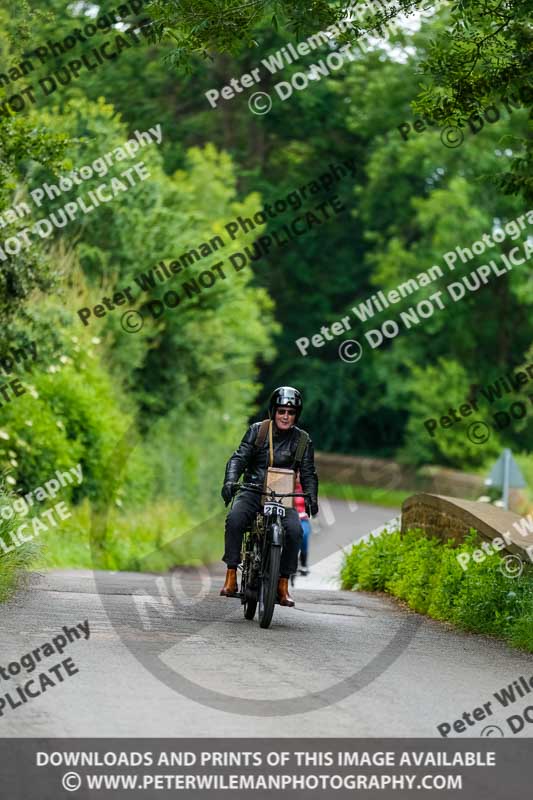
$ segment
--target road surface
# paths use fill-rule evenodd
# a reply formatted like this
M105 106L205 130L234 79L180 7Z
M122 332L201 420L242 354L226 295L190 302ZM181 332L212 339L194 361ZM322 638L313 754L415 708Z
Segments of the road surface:
M454 720L493 699L493 693L533 671L531 656L514 651L498 641L457 632L448 626L410 613L390 598L362 593L307 588L303 578L295 588L296 609L276 608L272 628L266 630L244 619L239 601L218 597L223 572L219 566L210 570L177 570L172 576L132 573L96 573L71 570L32 575L29 586L2 609L0 665L5 666L60 634L63 627L89 621L90 637L73 638L62 655L44 659L32 676L62 659L71 658L79 671L16 708L4 707L0 722L0 737L158 736L177 737L213 736L438 737L437 725ZM323 505L318 533L313 534L311 563L317 564L306 585L311 586L317 572L324 587L324 566L344 546L393 518L398 511L362 504L356 509L338 500ZM504 727L504 719L527 704L525 700L470 726L463 736L478 736L489 723ZM0 680L0 692L14 691L15 679ZM531 723L519 735L532 736Z

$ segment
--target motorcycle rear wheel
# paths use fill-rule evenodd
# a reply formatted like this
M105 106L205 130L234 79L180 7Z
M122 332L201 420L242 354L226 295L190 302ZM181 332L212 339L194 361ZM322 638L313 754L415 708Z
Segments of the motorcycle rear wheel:
M247 587L245 591L244 602L244 617L248 620L252 620L254 619L258 603L257 592Z

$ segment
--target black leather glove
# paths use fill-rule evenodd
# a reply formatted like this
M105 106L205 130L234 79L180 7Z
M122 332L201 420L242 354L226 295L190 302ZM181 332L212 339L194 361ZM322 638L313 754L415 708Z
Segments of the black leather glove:
M226 506L230 503L232 499L234 494L235 482L232 481L224 483L223 487L221 491L221 495L224 501Z
M317 515L319 511L318 503L316 499L311 499L310 502L307 498L305 501L305 508L306 512L309 517L313 517Z

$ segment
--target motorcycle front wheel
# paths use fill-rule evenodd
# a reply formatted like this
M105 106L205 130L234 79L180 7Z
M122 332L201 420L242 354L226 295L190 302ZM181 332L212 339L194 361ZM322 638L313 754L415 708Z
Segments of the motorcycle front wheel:
M262 567L262 577L260 582L259 599L259 622L261 628L268 628L271 622L277 597L277 591L281 558L281 547L278 545L271 544L266 550Z

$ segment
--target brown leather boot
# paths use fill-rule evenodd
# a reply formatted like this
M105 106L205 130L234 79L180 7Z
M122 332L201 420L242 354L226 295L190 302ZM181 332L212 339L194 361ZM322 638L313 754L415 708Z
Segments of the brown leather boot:
M280 605L290 607L294 607L295 603L293 599L289 593L289 578L279 578L278 585L278 601Z
M225 582L224 587L220 590L220 595L228 597L234 596L237 591L237 570L228 568L227 570Z

